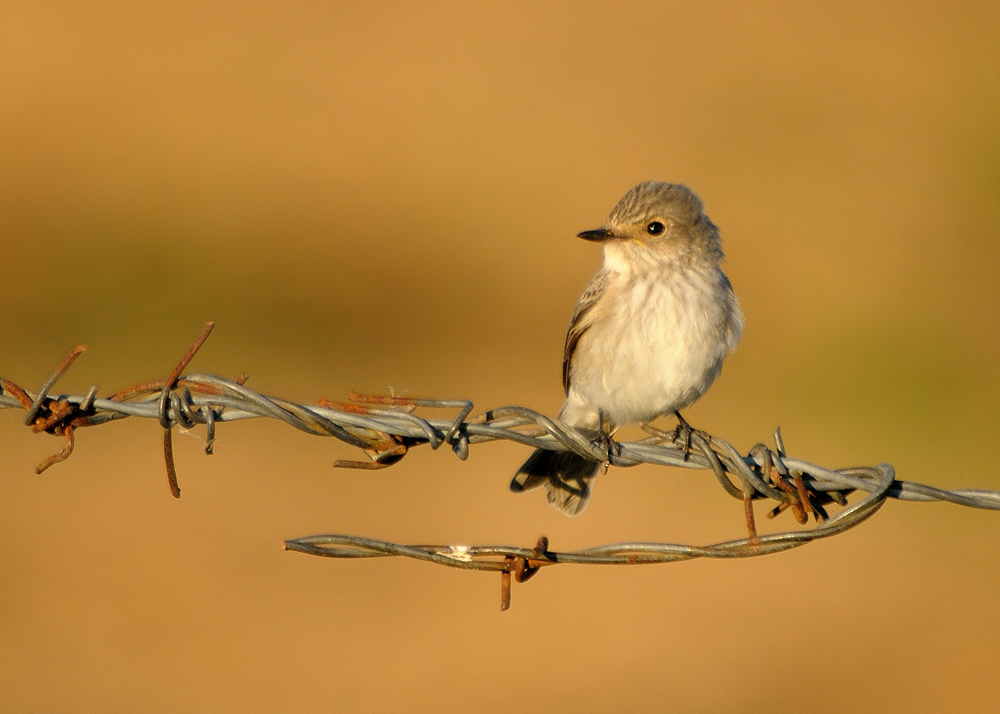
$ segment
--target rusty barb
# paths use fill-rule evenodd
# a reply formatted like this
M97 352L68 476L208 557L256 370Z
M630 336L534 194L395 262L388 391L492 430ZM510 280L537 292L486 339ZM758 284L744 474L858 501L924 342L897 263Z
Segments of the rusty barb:
M401 461L412 447L428 444L435 451L446 444L461 461L467 459L471 445L500 440L514 441L528 447L573 452L611 466L628 467L643 463L711 471L727 494L742 502L749 537L705 546L658 543L621 543L568 552L553 552L543 536L532 549L507 546L405 545L346 535L315 535L285 541L285 549L326 557L359 558L402 556L456 568L501 572L503 609L509 608L511 581L524 582L542 568L560 564L621 565L662 563L699 558L742 558L779 552L843 532L872 516L889 498L907 501L943 501L974 508L1000 510L1000 492L983 490L944 490L897 479L890 465L833 470L788 457L779 429L774 432L774 448L759 442L744 456L726 441L704 432L663 431L647 425L648 437L636 442L595 442L569 426L525 407L502 407L472 417L473 402L461 400L437 400L349 394L345 402L323 400L312 406L258 393L246 387L247 375L232 380L208 374L182 374L212 331L209 322L166 379L148 381L99 399L97 386L82 396L51 395L55 383L87 348L76 346L58 365L33 395L9 380L0 377L0 408L24 408L26 424L34 433L44 432L66 439L63 449L37 465L37 474L72 455L76 430L130 417L156 419L162 430L168 487L175 498L181 496L172 451L172 428L206 425L205 454L213 454L217 423L269 417L312 435L331 436L363 451L369 460L336 460L333 466L360 469L383 469ZM759 536L754 515L756 501L768 502L770 519L788 510L803 527L812 515L814 527ZM453 418L428 418L416 412L424 410L458 410ZM853 504L848 499L862 493Z

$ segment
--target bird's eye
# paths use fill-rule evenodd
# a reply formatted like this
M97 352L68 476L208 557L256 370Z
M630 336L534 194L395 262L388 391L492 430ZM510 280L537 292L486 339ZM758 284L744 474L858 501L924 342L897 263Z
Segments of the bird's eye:
M658 221L654 221L647 225L647 232L652 235L658 235L662 233L665 229L664 223Z

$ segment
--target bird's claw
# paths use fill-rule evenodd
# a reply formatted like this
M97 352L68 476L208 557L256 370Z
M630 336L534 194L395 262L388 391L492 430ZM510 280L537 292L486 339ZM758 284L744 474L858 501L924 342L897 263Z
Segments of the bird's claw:
M597 437L594 441L604 452L605 456L605 466L610 465L615 457L620 456L622 450L620 444L613 439L611 435L602 429Z
M673 435L673 441L675 445L680 441L683 435L683 460L688 461L691 453L692 441L692 435L696 432L685 419L681 415L679 411L675 411L673 415L677 418L678 422Z
M613 458L621 455L621 446L612 439L613 428L602 411L598 411L598 434L593 443L599 446L604 451L605 457L604 462L606 471L612 462Z

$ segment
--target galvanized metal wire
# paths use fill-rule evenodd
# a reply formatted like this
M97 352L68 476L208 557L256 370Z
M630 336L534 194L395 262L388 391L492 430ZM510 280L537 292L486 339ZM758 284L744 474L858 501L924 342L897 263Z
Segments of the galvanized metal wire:
M509 605L511 575L521 582L542 568L558 564L614 565L662 563L701 558L753 557L790 549L849 530L873 515L890 499L921 502L942 501L974 508L1000 510L1000 492L974 489L946 490L897 479L889 464L833 470L787 456L779 430L774 433L774 447L759 442L745 456L726 441L700 431L686 434L648 429L649 437L635 442L597 443L568 425L528 408L515 406L492 409L474 416L472 401L419 399L351 395L346 402L307 405L257 392L245 386L246 376L233 380L210 374L181 374L211 331L211 322L167 378L146 383L100 398L96 386L83 395L51 395L56 382L86 347L74 348L34 394L0 377L0 409L26 409L25 422L33 431L65 437L67 446L38 466L39 473L72 455L75 430L129 418L153 419L163 430L165 459L171 492L180 495L171 447L172 427L206 425L205 453L212 454L218 424L258 418L272 419L309 434L332 437L366 452L368 461L336 461L336 467L385 468L401 460L411 448L425 444L436 450L446 446L461 460L467 459L471 446L505 439L533 448L570 451L617 468L650 464L711 471L725 492L745 502L749 537L703 546L661 543L620 543L567 552L551 551L544 536L533 548L507 546L407 545L348 535L316 535L286 540L286 549L319 556L339 558L406 557L454 568L502 572L502 607ZM789 509L801 525L813 514L815 527L765 535L756 534L752 503L763 500L773 504L772 517ZM443 418L423 414L427 410L455 410L454 416ZM831 517L827 510L834 504L842 509ZM854 504L848 502L855 494L863 494Z

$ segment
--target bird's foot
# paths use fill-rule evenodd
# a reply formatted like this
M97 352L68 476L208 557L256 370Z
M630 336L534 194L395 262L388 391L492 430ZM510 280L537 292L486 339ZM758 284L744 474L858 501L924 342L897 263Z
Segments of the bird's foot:
M682 416L679 411L675 411L673 415L677 418L678 423L673 435L673 441L675 445L682 441L683 445L683 460L688 461L691 453L692 439L692 435L696 432Z
M598 434L594 441L605 453L605 471L611 463L613 459L621 454L621 446L612 439L613 430L602 412L599 412L599 429Z
M614 440L610 434L602 429L593 442L601 448L605 455L604 466L606 470L616 456L620 456L622 450L620 444Z

